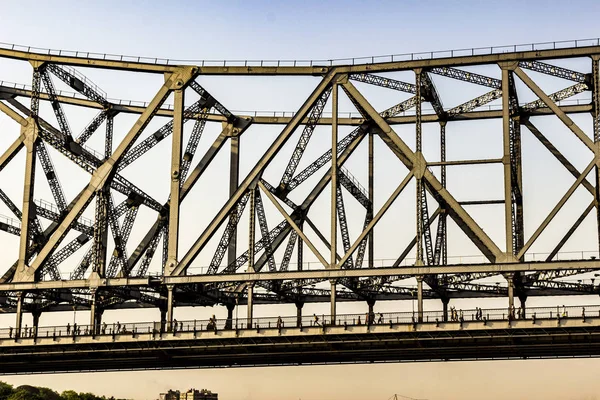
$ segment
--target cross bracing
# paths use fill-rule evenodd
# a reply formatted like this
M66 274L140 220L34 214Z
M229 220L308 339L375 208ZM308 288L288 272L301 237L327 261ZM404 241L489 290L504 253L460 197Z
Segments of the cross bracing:
M336 301L377 301L413 298L403 282L415 278L420 311L423 297L434 299L485 297L517 297L599 293L591 278L598 268L598 239L572 256L564 247L581 231L598 238L600 230L598 204L599 70L600 45L592 42L556 49L528 49L480 54L450 53L448 57L404 58L290 65L215 65L98 58L92 55L43 53L0 45L0 59L17 59L32 76L32 85L0 84L0 110L13 123L15 135L0 152L0 176L13 165L21 162L18 196L13 188L1 186L0 244L15 239L14 259L6 255L1 259L0 310L17 314L18 324L23 311L48 312L65 309L71 303L91 310L93 325L104 308L157 307L171 320L174 306L247 304L252 319L252 304L329 302L334 316ZM291 75L302 77L311 88L308 98L298 94L296 111L244 112L209 78L232 75L250 80L266 75L285 81ZM548 156L566 178L565 185L547 188L556 192L549 207L538 207L523 166L536 158L523 143L533 140L542 144L535 150ZM90 70L109 72L127 92L128 78L117 78L124 71L161 77L149 102L117 101L84 75ZM480 122L487 123L484 134L502 139L483 144L495 157L446 156L446 144L455 140L466 150L470 144L460 142L458 130ZM461 177L459 187L469 187L479 198L464 198L452 174L462 168L476 171L493 167L498 181L480 183ZM555 128L577 145L577 156L556 137ZM584 59L590 67L585 70L567 68L568 61ZM502 279L503 290L480 279ZM481 210L498 217L490 225ZM586 199L582 210L576 207L579 197ZM66 165L78 173L77 183ZM566 276L583 282L562 282Z

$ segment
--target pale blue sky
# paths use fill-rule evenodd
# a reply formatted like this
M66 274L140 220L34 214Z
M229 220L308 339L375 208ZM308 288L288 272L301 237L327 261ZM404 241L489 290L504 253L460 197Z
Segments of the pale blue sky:
M490 46L599 37L600 1L305 1L301 2L281 1L102 1L0 1L0 42L51 48L179 59L324 59ZM600 365L596 360L543 361L278 368L90 374L32 377L6 377L7 381L17 384L34 383L61 389L71 388L151 400L169 386L183 389L191 386L206 387L220 393L223 400L236 399L387 399L394 393L429 399L467 399L536 398L549 381L561 383L545 394L548 399L592 399L600 390L600 384L593 373ZM232 109L269 109L294 110L302 97L311 91L316 81L285 81L284 86L302 94L255 95L275 86L268 78L240 85L241 94L236 92L238 80L206 82L210 89L214 87L222 101ZM92 76L111 96L147 100L156 90L157 77L136 81L135 91L130 92L126 76ZM563 178L556 193L531 193L532 198L546 197L550 207L571 183L560 167L541 179L550 186L557 175ZM8 63L0 65L0 79L29 83L31 70ZM499 140L499 126L492 123L467 132L461 140L473 144L465 150L473 150L487 142L477 134L496 128L495 143ZM540 153L527 168L539 174L551 159L529 138L523 142ZM565 140L563 149L573 155L573 162L579 167L587 162L574 151L578 145ZM478 155L462 153L455 141L448 150L467 157ZM534 216L534 228L544 211L533 210L528 216ZM376 94L368 99L383 106L389 99L378 99ZM0 127L11 133L15 130L0 118ZM478 216L492 228L496 220ZM0 150L12 139L0 137ZM577 206L584 205L586 197L575 199ZM264 135L273 135L277 130L266 129ZM463 131L462 124L448 130ZM524 379L533 369L540 372ZM21 188L15 185L16 200ZM579 392L566 392L576 387Z

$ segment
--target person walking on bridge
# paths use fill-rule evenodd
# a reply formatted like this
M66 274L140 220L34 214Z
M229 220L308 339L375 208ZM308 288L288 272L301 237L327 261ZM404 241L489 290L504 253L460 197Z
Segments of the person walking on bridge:
M319 321L319 317L315 314L313 314L314 318L314 324L315 326L319 326L321 325Z

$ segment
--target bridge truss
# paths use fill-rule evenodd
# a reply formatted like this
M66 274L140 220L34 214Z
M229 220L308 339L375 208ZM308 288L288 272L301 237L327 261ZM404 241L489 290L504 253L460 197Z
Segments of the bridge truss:
M432 58L359 63L280 63L187 64L75 53L30 51L8 46L0 47L0 58L21 61L21 67L32 69L31 85L0 85L0 110L20 126L20 135L0 153L0 173L25 152L22 199L11 198L0 186L0 199L13 215L0 221L0 234L19 236L18 259L2 259L3 274L0 280L0 310L16 314L16 327L20 328L22 312L32 312L36 325L42 312L90 309L90 324L99 326L103 310L136 307L160 308L163 323L171 324L174 306L226 306L230 315L237 304L246 304L251 321L254 304L292 303L300 310L306 302L329 302L334 322L338 301L365 301L372 309L374 301L417 298L418 317L422 319L424 298L439 299L445 308L452 297L507 297L509 309L517 296L524 307L527 296L598 294L599 285L563 280L600 270L597 251L565 261L557 255L590 214L595 215L595 236L599 234L600 45ZM295 113L266 115L234 112L202 83L204 79L215 76L254 79L273 76L310 78L314 84L309 95ZM538 226L527 226L526 194L522 176L522 135L534 136L576 180ZM229 187L228 195L186 249L182 245L181 221L188 219L182 206L194 190L211 197L211 185L202 186L202 178L221 153L229 153L229 170L220 174ZM454 124L470 125L480 120L501 120L502 147L498 158L446 160L446 130ZM83 73L89 70L164 76L164 82L147 104L112 100ZM503 171L502 198L459 201L446 181L449 168L501 164ZM171 161L169 189L160 200L144 189L149 177L127 178L127 168L139 159L151 159L149 152L167 138L171 150L151 155ZM393 249L394 261L376 264L377 241L373 230L387 219L400 231L412 232L413 239ZM544 133L538 122L547 119L567 129L585 148L575 161L561 152ZM261 141L253 127L281 126L279 133L243 175L240 171L243 140ZM568 229L550 224L578 188L589 192L589 205ZM448 243L450 223L483 256L474 263L451 262ZM61 182L68 182L69 174L61 177L51 157L66 159L90 177L74 197L67 196ZM499 241L473 217L472 207L490 208L503 208L503 234ZM451 81L467 93L477 90L482 93L452 107L444 107L444 93L433 82ZM531 246L552 227L558 240L543 259L531 260ZM361 145L367 149L366 180L364 187L347 166ZM387 108L375 107L366 93L376 89L398 94L401 101ZM73 132L67 115L85 109L98 111L79 135ZM381 144L398 164L378 177L376 145ZM424 156L424 131L436 130L439 141L435 160ZM136 243L132 239L140 209L153 214L153 220ZM312 157L308 145L325 131L330 144L322 156ZM220 132L203 153L197 150L207 127L219 127ZM549 77L563 86L546 94L539 79ZM562 67L568 60L584 60L587 69L583 72ZM412 199L412 206L392 212L394 202L403 195ZM37 199L38 186L49 185L53 202ZM338 112L342 100L356 110L347 116ZM135 115L135 124L119 125L121 115ZM330 205L317 213L310 212L324 197ZM591 115L592 124L581 124L575 114ZM410 143L397 133L399 129L412 131ZM519 101L524 90L535 95L533 101ZM500 276L507 284L493 285L485 280ZM588 92L592 100L565 102ZM415 290L397 283L416 278ZM375 189L384 186L390 190L378 197ZM209 265L199 273L194 268L202 261ZM86 145L93 136L102 147ZM148 128L157 121L164 123L158 130ZM159 275L148 273L158 263ZM58 83L72 92L59 90Z

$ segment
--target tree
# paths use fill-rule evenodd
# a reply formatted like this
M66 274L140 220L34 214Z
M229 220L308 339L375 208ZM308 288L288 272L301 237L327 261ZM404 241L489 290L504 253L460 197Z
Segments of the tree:
M7 400L45 400L44 398L39 395L39 393L32 392L26 389L19 389L18 387L18 389L9 396L8 396Z
M7 399L14 391L13 386L6 383L0 381L0 400L7 400Z
M56 392L51 389L44 387L39 387L38 390L41 397L45 400L62 400L60 395Z
M72 390L69 390L62 392L61 397L62 400L80 400L80 396L74 391Z

